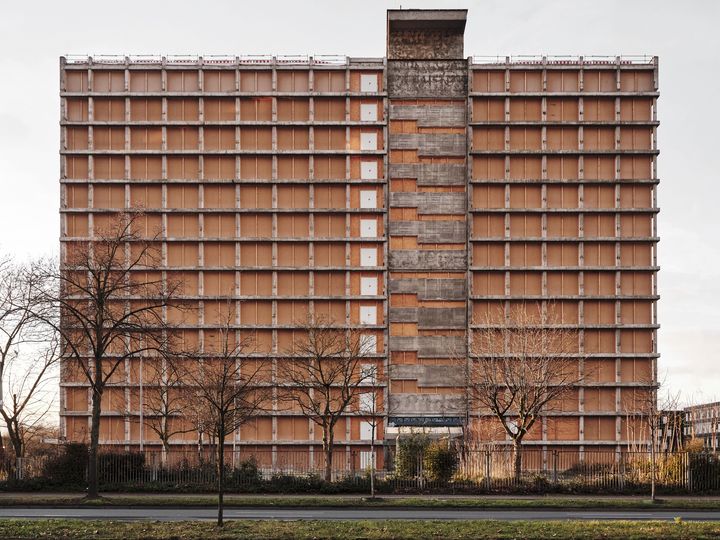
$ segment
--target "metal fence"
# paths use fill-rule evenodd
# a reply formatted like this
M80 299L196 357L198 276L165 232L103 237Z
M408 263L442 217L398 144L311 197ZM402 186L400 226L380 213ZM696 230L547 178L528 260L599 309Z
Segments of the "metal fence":
M521 472L516 473L513 449L503 448L488 450L457 451L451 461L439 465L421 452L405 458L402 466L397 466L394 447L377 450L385 452L384 461L388 467L374 471L378 490L386 492L419 492L423 491L479 493L512 492L542 493L557 492L642 493L649 490L653 469L649 452L589 450L581 451L525 448L522 452ZM101 452L98 469L100 486L106 490L149 490L208 491L213 489L217 481L216 455L211 447L201 450L185 450L129 452ZM229 449L226 453L225 482L228 490L263 492L297 492L329 489L323 481L325 469L323 451ZM655 464L655 478L658 493L720 493L720 453L657 453ZM83 463L63 463L60 454L6 462L0 471L0 484L20 486L24 483L54 481L61 488L63 482L60 467L86 467ZM337 449L333 456L332 479L334 491L363 491L369 487L370 463L367 453L349 449ZM86 473L82 470L72 478L84 479Z

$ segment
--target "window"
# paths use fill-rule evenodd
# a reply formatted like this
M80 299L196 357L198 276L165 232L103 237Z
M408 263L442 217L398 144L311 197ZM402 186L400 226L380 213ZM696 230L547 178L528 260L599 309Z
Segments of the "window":
M360 440L372 440L374 431L373 426L370 422L364 421L360 421Z
M377 133L361 133L360 140L360 144L361 150L377 150Z
M360 339L362 352L366 354L376 353L376 335L362 334ZM369 384L376 384L377 367L373 364L361 364L361 377ZM365 338L372 338L367 342L371 342L371 346L366 347Z
M362 92L378 92L378 78L377 74L361 74L360 79L360 86Z
M378 282L377 277L361 277L360 284L361 291L361 295L366 296L373 296L378 294Z
M377 219L360 219L360 236L363 238L377 238Z
M377 161L371 162L361 162L361 179L366 180L374 180L378 178L378 172Z
M377 190L369 190L367 191L360 191L360 208L365 208L372 209L377 208Z
M359 408L360 412L371 413L375 413L376 407L375 392L364 392L359 394Z
M364 103L360 105L360 117L361 121L372 122L377 121L377 110L378 108L376 103Z
M365 267L372 267L377 266L377 248L361 248L360 253L360 266Z
M373 325L377 324L377 310L376 306L360 306L360 323L364 325Z
M373 465L373 456L374 452L368 451L360 451L360 466L362 470L370 469Z

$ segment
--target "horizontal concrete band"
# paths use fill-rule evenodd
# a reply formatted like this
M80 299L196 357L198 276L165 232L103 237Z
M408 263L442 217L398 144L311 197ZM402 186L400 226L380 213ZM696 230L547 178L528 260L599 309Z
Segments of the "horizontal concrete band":
M389 253L389 261L388 268L390 271L395 270L436 270L443 271L456 270L467 271L467 253L463 250L394 250Z
M467 153L467 144L465 135L442 133L401 133L401 134L389 134L389 148L392 150L417 150L418 156L451 156L464 157Z
M418 386L461 386L464 382L464 366L458 365L425 365L403 364L394 364L390 366L390 378L393 380L416 380Z
M389 397L389 406L388 410L394 415L403 414L416 414L420 415L429 413L446 416L450 416L464 414L465 409L463 396L442 394L408 394L392 393Z
M419 329L437 329L452 328L465 329L467 325L466 307L454 308L448 308L408 307L391 307L389 310L389 318L390 322L402 322L417 323Z
M392 236L418 236L418 243L465 243L467 236L467 231L465 222L451 221L389 221L389 234Z
M391 351L417 351L420 358L454 358L465 354L466 346L465 338L460 336L390 336L389 341L389 347Z
M416 120L418 127L460 127L464 129L466 125L466 109L464 104L454 105L395 105L391 104L389 114L390 120Z
M421 279L408 278L396 279L390 275L388 285L390 294L417 294L418 300L445 300L449 301L466 299L467 286L465 279L435 279L431 278Z
M389 174L390 178L399 179L417 179L418 186L433 186L466 185L467 168L466 165L454 164L448 164L413 163L409 164L390 164L389 169Z
M396 192L390 194L390 207L405 208L417 208L419 214L465 214L467 205L467 195L464 193L406 192Z

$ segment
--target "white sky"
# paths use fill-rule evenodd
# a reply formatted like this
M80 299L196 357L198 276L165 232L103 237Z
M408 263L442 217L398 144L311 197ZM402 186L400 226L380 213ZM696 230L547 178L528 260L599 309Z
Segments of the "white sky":
M720 69L719 1L617 0L568 0L524 1L510 0L406 2L403 8L469 8L464 50L467 55L547 54L566 55L652 54L660 56L659 146L660 264L660 378L694 402L720 397L720 269L719 213L716 207L720 192L717 170ZM55 252L59 234L59 139L58 56L65 54L339 54L354 56L385 56L385 9L400 7L400 2L362 1L273 1L251 2L198 0L101 2L66 0L45 2L3 2L0 14L0 221L0 250L23 255Z

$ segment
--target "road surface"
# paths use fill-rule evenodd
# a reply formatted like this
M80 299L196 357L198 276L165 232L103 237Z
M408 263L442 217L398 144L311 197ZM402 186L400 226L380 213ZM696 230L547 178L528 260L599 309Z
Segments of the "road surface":
M287 520L504 520L672 520L679 516L686 521L720 521L720 511L664 510L542 510L442 509L402 509L380 508L375 509L313 508L225 508L225 519L264 520L268 519ZM122 521L156 520L160 521L213 520L217 516L214 508L159 508L147 507L125 508L113 507L85 508L2 507L0 511L0 518L109 520Z

